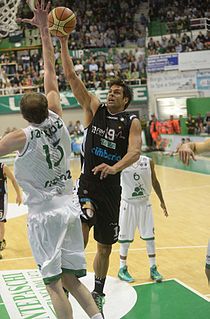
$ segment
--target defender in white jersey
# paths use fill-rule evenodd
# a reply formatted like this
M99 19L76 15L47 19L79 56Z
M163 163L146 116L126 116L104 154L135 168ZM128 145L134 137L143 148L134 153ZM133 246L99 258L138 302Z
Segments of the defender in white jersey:
M117 276L122 280L129 282L133 282L134 280L128 271L127 260L128 251L130 244L134 239L135 230L138 226L141 238L146 241L147 251L150 263L150 275L152 279L158 282L162 281L162 277L157 270L155 254L154 229L154 223L153 219L152 206L149 198L153 187L160 200L161 207L166 217L168 216L160 185L155 172L153 160L145 156L140 156L139 160L121 172L121 181L122 191L119 223L120 227L120 231L118 240L120 244L120 269Z
M33 255L39 268L48 292L51 298L58 319L73 319L73 313L71 305L64 292L63 285L76 299L90 318L95 319L103 319L90 293L84 285L79 281L78 277L84 276L86 272L86 266L82 230L80 218L80 205L73 200L72 187L72 180L70 170L70 139L68 131L61 117L62 112L55 70L54 52L48 26L48 15L50 3L45 7L44 0L38 1L32 20L24 19L20 21L29 23L38 27L41 35L44 65L44 86L46 96L38 93L28 93L23 96L20 103L20 108L23 118L29 122L29 126L25 129L20 129L5 136L0 142L0 156L15 151L19 152L15 162L15 175L25 195L24 201L28 206L28 233Z

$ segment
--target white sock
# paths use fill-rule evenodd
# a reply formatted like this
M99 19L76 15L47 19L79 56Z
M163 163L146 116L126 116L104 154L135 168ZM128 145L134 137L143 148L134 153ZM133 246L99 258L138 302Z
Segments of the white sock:
M120 268L124 268L122 267L126 266L126 260L120 259Z
M128 248L129 250L130 243L120 243L120 264L120 268L124 268L122 267L126 266L126 262L128 253ZM122 259L121 257L121 256L126 258Z
M147 253L149 258L150 268L154 265L156 264L155 249L155 241L153 240L150 240L146 241L146 243Z
M103 319L102 314L100 313L96 314L95 315L90 318L92 319Z

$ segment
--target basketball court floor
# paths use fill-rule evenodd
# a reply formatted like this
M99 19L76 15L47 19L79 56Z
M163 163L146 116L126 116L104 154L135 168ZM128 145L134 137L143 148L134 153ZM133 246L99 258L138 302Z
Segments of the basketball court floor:
M135 240L130 247L128 259L129 271L136 280L132 285L118 280L117 275L119 268L119 244L114 244L110 262L109 275L105 284L106 302L104 309L106 319L205 319L210 318L210 291L204 271L207 245L210 234L210 160L206 158L199 158L187 168L179 162L176 157L170 157L157 152L149 155L153 157L156 164L156 172L160 182L169 214L168 219L164 216L157 197L153 191L151 198L154 210L157 263L158 269L164 277L164 281L159 284L152 282L149 277L149 265L144 243L136 232ZM33 259L27 238L27 209L23 205L18 208L15 203L15 196L9 183L9 206L8 221L6 225L6 233L7 247L3 252L3 258L0 262L0 319L32 319L36 318L43 319L56 319L50 300ZM96 249L92 235L86 251L88 274L83 280L89 289L93 290L93 269L92 264ZM88 317L76 302L72 300L75 319L87 319ZM79 174L79 159L73 159L72 164L72 173L74 180Z

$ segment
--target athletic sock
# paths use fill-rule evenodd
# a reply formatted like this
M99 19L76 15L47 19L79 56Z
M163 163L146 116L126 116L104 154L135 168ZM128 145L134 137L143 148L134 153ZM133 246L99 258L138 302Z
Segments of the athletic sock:
M149 257L150 268L154 265L156 264L156 258L154 257Z
M102 314L100 313L96 314L95 315L90 318L92 319L103 319Z
M103 294L103 291L105 283L106 277L104 278L100 278L95 276L95 286L94 291L100 294Z
M150 268L154 265L156 264L155 247L155 241L153 240L149 240L146 242L146 246L149 259L150 267Z
M122 268L126 265L126 261L128 253L128 248L129 250L130 243L126 243L128 242L124 243L120 243L120 256L121 258L121 256L125 258L124 259L120 258L120 264L120 268Z
M120 258L120 268L124 268L122 267L126 266L126 260L124 260Z

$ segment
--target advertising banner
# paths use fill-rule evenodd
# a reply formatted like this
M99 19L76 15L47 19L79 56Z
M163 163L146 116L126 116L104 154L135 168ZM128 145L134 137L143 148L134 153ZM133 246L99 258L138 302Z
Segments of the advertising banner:
M18 112L20 111L19 106L22 95L18 95L0 96L0 115L3 114L8 114ZM144 103L146 102L148 98L147 91L147 87L145 86L132 86L133 92L133 100L131 105L133 105L137 104ZM69 92L61 92L60 94L61 100L61 104L63 109L67 109L76 108L80 107L76 99L73 95L71 91L67 91ZM106 90L97 90L91 91L99 98L102 103L106 102L107 92L108 94L109 89L104 89Z
M210 90L210 72L198 72L197 75L196 82L196 86L197 90Z
M188 52L179 53L179 69L180 71L195 70L206 69L210 69L210 50L206 50L202 51L198 51Z
M187 90L191 90L195 89L196 85L196 76L197 72L195 71L191 71L181 72L177 71L163 72L153 73L148 75L148 90L161 92Z
M154 55L148 57L147 62L147 72L154 72L171 70L178 69L178 54L176 53L172 54L168 54Z

